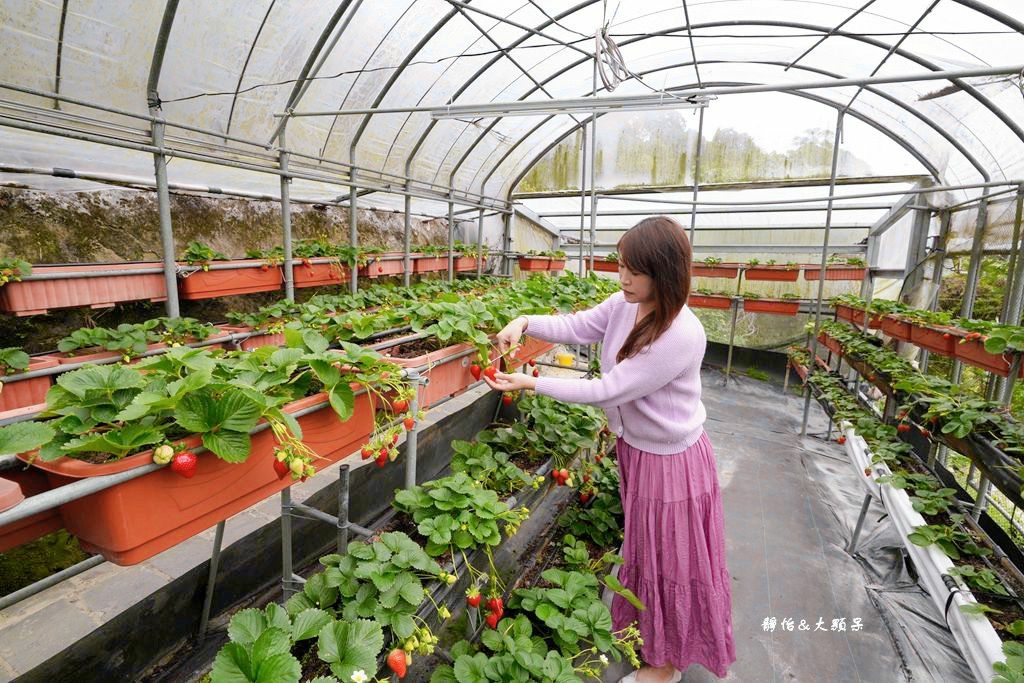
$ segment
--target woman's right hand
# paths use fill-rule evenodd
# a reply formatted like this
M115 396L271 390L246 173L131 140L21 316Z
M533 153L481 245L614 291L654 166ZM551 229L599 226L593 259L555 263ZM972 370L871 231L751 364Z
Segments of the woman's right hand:
M503 354L514 345L518 344L527 327L527 320L524 316L520 316L510 322L497 334L496 339L499 352Z

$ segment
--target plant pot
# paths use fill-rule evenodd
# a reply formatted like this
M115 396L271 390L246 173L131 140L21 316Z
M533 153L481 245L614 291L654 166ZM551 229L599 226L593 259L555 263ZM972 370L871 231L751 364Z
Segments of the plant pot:
M833 353L837 355L842 355L842 347L839 342L823 331L818 334L817 340L821 343Z
M350 278L349 268L330 258L315 258L311 259L298 260L293 263L293 269L294 287L299 288L317 287L337 285L349 282Z
M33 266L32 275L67 275L56 279L11 282L0 287L0 310L19 316L42 314L51 309L85 306L96 308L105 308L121 302L145 300L156 302L167 300L167 293L163 272L80 277L75 274L160 268L162 264L158 262L138 263L111 263L49 266L45 265Z
M200 270L179 274L178 286L180 299L195 300L259 292L281 290L283 282L282 269L276 265L269 265L264 261L256 259L243 260L219 261L214 264L232 264L244 266L239 268L204 271Z
M0 377L0 414L28 406L37 404L44 403L46 394L52 384L53 375L42 376L16 381L17 373L9 375ZM38 356L30 359L29 367L24 372L29 372L58 365L58 360L51 356Z
M740 264L726 263L715 265L707 265L695 263L691 267L691 276L698 277L724 278L731 279L736 277L740 269Z
M602 260L595 260L591 269L589 258L586 262L588 270L592 270L600 272L611 272L618 273L618 263L601 259Z
M551 259L548 265L547 270L552 271L560 271L564 269L566 263L566 259Z
M744 271L744 277L750 281L777 281L794 282L798 279L800 272L799 268L781 265L770 265L768 266L748 266Z
M986 351L984 347L984 342L978 339L966 340L958 338L954 345L956 358L963 362L1003 377L1008 377L1010 372L1012 355L993 354ZM1024 365L1023 363L1017 376L1024 377ZM958 337L961 335L953 335Z
M957 337L953 335L949 328L943 327L931 327L924 323L912 322L910 333L910 340L913 344L939 354L951 357L955 356L956 350Z
M730 297L713 295L690 294L688 298L687 305L691 307L715 309L731 309L732 302Z
M849 321L853 324L862 327L864 323L865 315L864 310L853 307L846 304L836 304L835 308L838 319ZM868 324L869 329L877 329L881 328L883 321L883 317L876 314L872 314Z
M441 400L460 393L477 381L470 372L470 366L476 361L476 348L470 343L459 343L411 358L400 358L392 357L388 359L404 368L421 368L421 374L430 380L426 385L420 387L419 404L421 408L426 408ZM491 356L492 361L498 354L494 349Z
M358 272L359 277L364 277L370 279L400 275L405 272L404 253L396 252L389 252L384 254L374 255L366 266L361 267Z
M803 382L807 382L806 381L809 371L807 367L795 362L790 362L793 369Z
M750 313L765 313L779 315L795 316L799 312L800 302L781 299L743 299L743 311Z
M478 267L478 258L471 256L460 256L453 259L453 268L455 272L475 272Z
M447 256L424 256L420 255L413 258L413 273L442 272L447 272L448 262Z
M520 271L543 271L552 270L551 263L553 259L546 257L528 257L522 256L517 259ZM561 265L564 267L564 260Z
M894 314L887 314L882 317L881 328L883 333L894 339L901 341L910 341L912 324L904 317Z
M0 552L4 552L42 537L64 527L58 508L53 508L1 527L0 528ZM20 487L21 497L26 498L51 490L51 486L45 473L35 468L23 469L18 468L4 471L0 481L6 480ZM7 509L14 505L0 506L0 510Z
M842 265L840 266L826 266L824 274L824 280L845 280L860 281L864 280L867 269L863 267L849 266ZM820 266L804 265L803 270L805 280L822 280Z
M253 434L250 457L243 463L228 463L209 453L200 454L196 475L190 479L183 478L166 467L60 506L60 513L68 531L79 539L84 550L101 554L111 562L121 565L137 564L195 535L289 486L292 482L290 475L279 480L273 468L273 450L276 442L270 429ZM327 460L317 462L318 469L347 455L368 438L373 428L374 413L369 394L356 396L355 412L350 420L341 422L328 404L298 419L303 429L303 441ZM66 457L50 462L35 461L34 466L46 472L51 485L62 485L78 479L133 470L152 463L151 450L112 463L97 465ZM319 394L287 404L283 409L293 413L327 399L325 394ZM199 443L198 436L184 440L191 448Z
M528 361L539 357L550 351L554 348L555 344L551 342L547 342L527 336L516 353L515 360L509 361L507 355L505 362L508 372L517 369L525 365Z

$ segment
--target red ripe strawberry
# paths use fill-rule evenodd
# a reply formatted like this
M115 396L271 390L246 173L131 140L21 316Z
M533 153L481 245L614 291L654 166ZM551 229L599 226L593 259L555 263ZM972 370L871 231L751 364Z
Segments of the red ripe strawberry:
M481 368L478 364L474 363L470 367L470 372L472 376L473 376L475 380L479 380L482 372Z
M952 336L951 334L947 332L942 334L942 338L947 340L951 338Z
M371 448L367 447L361 448L361 456L363 460L366 460L373 456L374 452Z
M845 435L839 435L837 439L837 443L841 445L845 443L846 439Z
M503 601L500 596L496 596L491 598L487 601L486 605L489 610L493 612L503 611Z
M275 458L273 461L273 468L279 479L283 479L290 471L288 464Z
M398 443L399 439L399 434L395 433L392 438L391 444L394 445Z
M595 456L595 460L598 464L599 463L603 460L603 455L599 454L596 454Z
M590 481L592 476L588 473L587 473L583 475L582 479L584 483L586 483Z
M897 419L904 420L908 415L907 411L903 410L899 412L896 414Z
M514 400L512 394L504 393L501 398L503 405L508 406L512 404Z
M375 464L379 467L384 467L387 462L387 457L386 453L382 452L383 453L379 454L375 460Z
M532 372L533 377L538 377L540 376L540 372L539 369L535 368Z
M497 613L491 612L486 615L485 620L486 624L492 629L496 629L497 625L499 621L500 617Z
M408 408L409 404L407 400L401 399L403 400L396 400L392 405L393 410L397 413L404 413Z
M386 660L387 665L400 679L404 677L407 671L406 652L398 648L394 648L389 654Z
M388 458L390 453L388 448L384 447L380 449L380 456L385 457L383 458Z
M867 476L871 476L872 472L870 468L869 467L865 467L864 470L865 475Z
M536 360L534 359L530 359L528 362L531 367L535 366L536 364Z
M560 478L563 480L567 480L569 477L569 471L565 468L563 468L559 470Z
M482 597L479 593L479 591L474 588L467 591L467 602L468 606L474 608L478 608Z
M403 424L406 430L410 431L414 428L415 424L415 419L411 417L408 417L403 420Z
M497 372L497 368L493 365L488 367L482 372L485 376L493 381Z
M189 451L184 451L175 455L170 464L171 470L186 478L191 478L195 475L197 467L197 456Z
M557 483L560 479L560 475L558 470L554 469L551 472L551 476Z
M384 271L384 267L381 263L379 266L378 264L377 271L379 273L383 273Z
M897 426L897 430L901 433L905 433L910 431L911 427L909 424L905 423L901 423Z
M582 492L580 495L579 499L581 503L585 503L590 499L591 495L589 492Z
M919 429L920 433L923 437L930 437L930 431L924 428Z

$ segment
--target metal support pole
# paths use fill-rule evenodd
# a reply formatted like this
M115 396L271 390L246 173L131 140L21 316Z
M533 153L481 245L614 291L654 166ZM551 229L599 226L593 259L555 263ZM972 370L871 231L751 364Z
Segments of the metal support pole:
M447 280L450 284L454 278L454 257L453 253L454 245L454 232L455 228L454 221L454 203L451 198L453 193L450 190L448 205L448 263ZM478 252L478 259L480 254Z
M282 123L280 138L281 151L280 156L280 165L282 173L280 178L284 260L283 269L285 284L285 297L287 301L294 301L294 265L292 243L292 235L290 211L290 178L287 174L289 165L289 155L285 149L285 127Z
M732 360L734 347L734 340L739 308L739 296L732 298L731 302L732 306L732 312L730 330L727 364L723 386L728 386L729 379L731 375Z
M809 410L811 399L810 383L805 383L803 392L804 402L802 418L802 423L800 435L802 437L806 436L807 430L807 425L809 414ZM815 362L812 355L811 363Z
M421 375L414 369L409 369L406 375L406 380L413 383L415 390L410 401L409 409L415 420L413 428L406 433L406 456L405 479L405 489L413 489L417 483L417 454L419 421L417 417L419 406L419 396L421 383Z
M349 209L350 214L349 225L349 237L350 245L355 249L358 245L357 214L357 206L358 194L355 181L350 188ZM355 294L358 289L358 267L351 268L350 279L350 293ZM351 175L353 182L355 179L355 170L353 169Z
M855 551L858 540L870 505L871 497L871 493L865 495L854 531L850 542L846 551L852 555Z
M1022 313L1022 303L1024 303L1024 255L1021 251L1021 244L1015 244L1010 247L1016 250L1016 259L1014 263L1014 272L1006 309L1006 316L1003 322L1014 325L1020 325ZM1019 186L1016 201L1016 210L1014 222L1014 233L1018 235L1021 231L1022 217L1024 210L1024 186Z
M282 561L282 592L286 601L293 594L297 592L293 586L293 582L292 529L291 521L292 509L290 487L285 487L281 492L281 519Z
M0 610L3 610L66 580L82 573L107 561L101 555L94 555L74 565L6 595L0 597Z
M482 253L482 237L483 229L484 209L480 209L478 216L477 237L476 244L478 253ZM478 278L482 275L482 259L479 259L477 263L477 269L476 273Z
M167 295L165 307L168 318L176 318L180 316L180 312L178 296L174 238L171 219L166 156L161 153L154 153L155 176L160 227L160 235L165 284ZM161 121L152 123L152 140L155 147L163 148L164 142L165 124ZM159 106L154 112L159 115Z
M596 113L591 120L590 151L590 233L588 243L589 264L592 271L594 264L594 246L596 239L597 199L596 174L596 150L597 132L596 128L597 118ZM595 93L596 91L596 78L595 80ZM596 60L595 62L595 73L596 71Z
M984 233L987 221L987 197L989 191L986 187L979 202L975 228L972 238L972 245L970 259L960 315L963 319L972 317L977 290L977 286L980 276ZM951 382L959 385L962 375L962 363L954 357L952 365L952 373Z
M407 195L404 199L404 271L403 280L404 286L409 287L412 267L410 254L411 252L411 197ZM449 262L450 260L450 252L449 254Z
M208 582L206 588L198 635L200 638L204 636L207 630L212 603L224 535L225 521L220 521L216 527L214 543L212 551L208 576Z
M348 531L350 526L349 515L350 472L348 464L340 464L338 474L339 480L337 526L337 552L341 554L346 552L348 543Z
M586 204L587 140L587 127L584 125L580 127L581 133L581 149L582 159L581 168L580 197L581 206L580 210L579 237L579 247L578 251L579 261L578 272L581 277L585 273L584 250L584 220Z
M693 206L697 206L698 194L698 188L700 180L700 166L702 146L702 141L705 109L701 108L698 115L698 129L694 163L694 171L692 196ZM692 247L695 236L695 226L697 213L694 209L691 214L689 238Z

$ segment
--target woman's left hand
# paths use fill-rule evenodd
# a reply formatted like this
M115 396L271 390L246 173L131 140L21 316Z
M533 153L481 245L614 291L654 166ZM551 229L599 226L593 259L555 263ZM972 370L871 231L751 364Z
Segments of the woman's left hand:
M500 372L496 372L493 380L486 376L484 378L487 384L493 389L499 391L513 391L525 389L533 390L536 386L537 380L533 377L523 373L517 373L509 374Z

